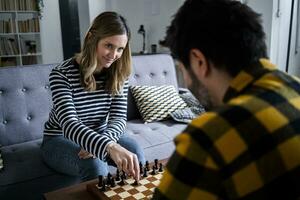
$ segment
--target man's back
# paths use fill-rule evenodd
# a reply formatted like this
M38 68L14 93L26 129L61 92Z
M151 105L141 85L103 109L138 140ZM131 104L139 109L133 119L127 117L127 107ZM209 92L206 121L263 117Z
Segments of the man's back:
M293 78L279 71L272 69L272 65L266 60L261 59L261 64L247 68L234 78L224 97L224 105L195 119L183 133L176 138L177 149L169 163L167 170L159 187L159 195L165 196L171 199L181 194L182 199L196 199L202 197L209 199L221 198L226 199L294 199L300 195L300 119L300 84ZM172 188L181 188L182 191L172 191Z

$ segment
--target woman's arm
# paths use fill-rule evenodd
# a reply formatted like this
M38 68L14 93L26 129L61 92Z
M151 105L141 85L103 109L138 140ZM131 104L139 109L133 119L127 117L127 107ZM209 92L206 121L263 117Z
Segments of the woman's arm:
M127 105L128 85L128 79L124 84L123 89L121 93L114 96L112 99L109 115L107 127L103 134L112 139L113 141L117 142L122 135L124 134L126 126L127 114Z
M82 123L77 114L74 104L72 96L72 89L68 80L66 76L58 70L54 69L51 73L49 78L50 82L50 86L52 93L52 100L56 115L64 136L82 147L82 148L91 153L102 160L106 158L107 154L107 150L106 152L107 145L113 142L111 138L106 135L99 134Z

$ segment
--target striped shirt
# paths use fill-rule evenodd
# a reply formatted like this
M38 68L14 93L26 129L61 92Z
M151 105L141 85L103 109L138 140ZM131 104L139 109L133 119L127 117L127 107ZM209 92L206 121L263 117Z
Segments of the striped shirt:
M224 105L204 114L193 120L183 132L175 138L176 149L169 161L162 179L153 199L201 199L205 200L218 199L297 199L300 195L300 98L299 94L300 85L297 79L277 70L267 59L261 59L259 63L240 72L232 81L223 99Z
M95 77L98 89L90 92L84 90L83 86L80 83L80 79L79 66L73 58L71 58L56 66L51 72L49 77L53 106L49 115L49 119L45 124L44 135L53 136L62 135L79 145L84 149L103 160L105 159L107 155L106 148L109 143L118 141L125 131L127 107L128 79L124 84L122 92L114 96L108 93L104 88L104 84L106 80L105 74L99 75Z

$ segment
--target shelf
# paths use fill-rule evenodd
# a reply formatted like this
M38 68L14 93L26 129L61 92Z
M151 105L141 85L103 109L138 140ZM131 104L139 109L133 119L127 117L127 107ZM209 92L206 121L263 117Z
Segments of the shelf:
M19 35L38 35L41 33L39 32L19 32Z
M0 36L13 36L19 34L17 33L0 33Z
M42 63L41 41L40 26L40 20L38 11L32 9L36 8L37 0L0 0L1 4L0 5L0 60L0 66L19 65L26 65ZM8 10L4 10L5 7Z

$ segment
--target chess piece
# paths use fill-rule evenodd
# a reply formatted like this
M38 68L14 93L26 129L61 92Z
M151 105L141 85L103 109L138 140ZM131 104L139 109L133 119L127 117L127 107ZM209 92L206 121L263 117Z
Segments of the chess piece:
M162 163L159 163L159 172L163 172L163 167Z
M155 175L156 173L155 169L156 170L155 164L154 166L153 164L152 169L151 175Z
M140 174L143 174L143 166L141 162L139 162Z
M148 177L148 172L147 174L146 166L143 171L143 175L144 179L146 177Z
M135 182L131 185L135 186L139 186L139 181L135 180Z
M122 175L120 175L124 177L124 180L127 179L127 175L126 175L125 171L122 170Z
M98 185L97 183L98 187L102 187L103 180L103 176L101 175L99 175L98 178Z
M116 186L115 181L115 180L112 176L110 184L111 187L115 187Z
M146 161L145 165L146 169L146 171L147 171L151 170L149 168L149 161Z
M105 184L110 185L111 185L111 183L112 175L109 173L108 172L107 179L107 183Z
M116 181L120 181L120 172L117 168L116 175Z
M155 159L154 162L156 164L154 164L156 171L158 168L158 159Z
M106 187L106 181L103 177L102 184L102 186L100 190L104 192L105 192L107 188Z
M121 182L120 180L119 185L123 186L124 184L125 186L125 182L124 179L125 181L124 175L123 173L121 176Z

